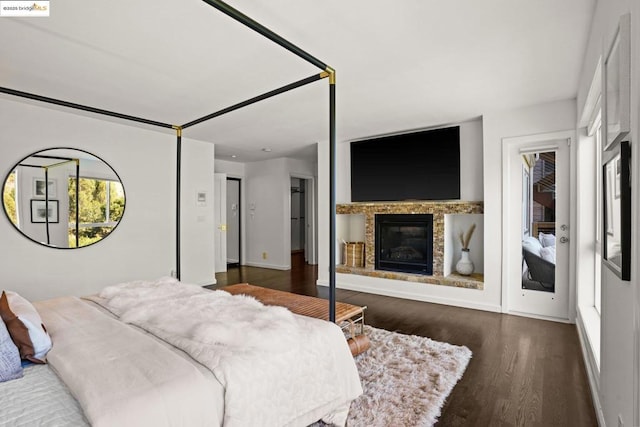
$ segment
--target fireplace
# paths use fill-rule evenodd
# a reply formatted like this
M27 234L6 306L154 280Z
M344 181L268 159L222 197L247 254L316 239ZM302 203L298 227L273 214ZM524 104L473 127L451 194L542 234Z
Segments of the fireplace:
M375 269L426 275L433 275L433 214L375 214Z

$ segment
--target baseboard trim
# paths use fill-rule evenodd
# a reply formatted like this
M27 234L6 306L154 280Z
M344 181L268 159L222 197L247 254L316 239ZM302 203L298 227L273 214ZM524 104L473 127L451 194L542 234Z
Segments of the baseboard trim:
M488 304L482 304L474 303L469 301L449 298L436 297L429 295L419 294L411 292L384 289L362 285L346 283L336 283L336 288L341 289L357 291L374 294L426 302L472 309L501 313L501 307ZM320 286L328 287L329 283L325 280L317 280L316 284Z
M599 383L596 362L592 352L591 346L589 343L589 339L584 326L584 322L580 310L577 310L576 326L584 362L585 365L593 403L599 425L604 426L606 425L601 401L599 395Z
M282 270L290 270L292 266L288 265L278 265L265 263L247 262L243 265L254 267L271 269Z
M513 311L505 311L504 314L507 314L522 317L526 317L541 320L551 321L561 323L573 324L574 323L571 319L555 317L551 316L539 315L525 312Z

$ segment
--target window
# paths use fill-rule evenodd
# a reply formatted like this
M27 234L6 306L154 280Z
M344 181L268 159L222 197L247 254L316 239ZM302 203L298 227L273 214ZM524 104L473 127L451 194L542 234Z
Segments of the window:
M76 207L79 206L78 216L79 222L79 246L86 246L105 237L118 223L124 211L125 199L123 187L120 182L88 177L81 177L78 198L78 204L76 204L76 177L69 177L69 247L76 247Z
M588 128L588 136L594 136L596 141L595 148L596 152L595 159L596 180L595 185L596 190L595 207L595 225L594 270L594 308L601 314L601 285L602 229L602 214L603 210L602 203L602 145L601 122L601 115L599 107L592 123Z
M15 170L10 173L6 181L4 189L3 198L3 202L5 210L9 218L13 224L17 227L19 226L18 220L18 216L16 198L16 191L17 171Z

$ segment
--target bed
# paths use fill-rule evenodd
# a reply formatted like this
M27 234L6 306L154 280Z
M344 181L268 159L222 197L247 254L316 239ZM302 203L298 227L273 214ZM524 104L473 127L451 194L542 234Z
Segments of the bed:
M187 426L245 426L249 425L306 426L321 419L329 424L344 426L350 404L362 391L356 367L340 327L331 322L296 315L281 307L266 306L251 297L235 296L223 291L211 291L170 278L157 280L130 282L107 287L98 294L84 298L64 297L33 303L52 341L52 347L46 356L48 364L25 367L23 378L0 383L0 425ZM35 390L53 390L40 399L20 399L18 393L32 395Z

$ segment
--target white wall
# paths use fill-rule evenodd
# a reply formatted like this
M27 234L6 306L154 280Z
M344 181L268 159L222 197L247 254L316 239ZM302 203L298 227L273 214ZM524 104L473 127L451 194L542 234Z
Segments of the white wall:
M500 311L500 300L494 296L500 294L493 292L489 298L486 292L482 291L426 284L419 284L402 281L345 274L336 274L336 287L345 288L387 295L495 311ZM470 201L484 201L483 174L483 123L482 118L456 124L460 126L461 174L461 200ZM328 230L329 226L328 212L329 184L328 165L329 159L328 144L326 142L318 147L319 205L319 230ZM344 142L337 145L336 154L336 203L350 203L350 143ZM318 284L327 285L329 280L328 265L328 252L329 244L328 233L321 233L319 237L319 255ZM478 230L472 242L479 244L482 240L483 230ZM336 261L340 263L340 237L335 244L337 248ZM351 224L338 224L339 229L352 229ZM477 271L482 271L483 259L473 261L478 263ZM352 221L346 216L342 216L341 221ZM458 260L449 259L450 263Z
M181 199L181 281L202 285L215 284L214 241L215 226L214 215L214 144L195 140L182 136ZM197 205L197 192L206 192L207 200L204 206Z
M3 286L21 293L30 300L37 300L64 295L84 295L96 292L106 285L133 279L148 279L170 274L175 268L175 182L176 166L175 133L171 131L154 131L54 109L3 97L0 101L0 126L3 130L3 141L0 145L0 176L4 178L16 162L32 153L43 149L61 146L82 149L101 157L120 175L127 197L125 213L120 224L109 237L103 241L85 248L69 250L47 248L28 240L15 230L5 215L0 215L0 234L2 241L0 248L0 268ZM187 159L183 163L183 171L196 170L209 161L192 165L188 164L190 156L188 147L185 151ZM195 243L183 237L183 248ZM190 277L189 265L183 268L183 274ZM201 234L198 239L207 238Z
M577 105L578 111L582 111L586 101L590 85L599 60L612 41L621 15L631 12L631 133L630 138L632 142L632 255L631 282L623 282L606 267L602 267L601 357L599 398L602 406L603 419L607 426L617 426L619 416L625 426L640 425L640 295L638 288L638 255L640 248L637 237L640 218L639 200L640 194L640 154L636 143L640 130L640 35L640 3L636 0L598 0L592 25L580 81Z
M227 161L217 159L214 161L215 173L225 173L229 177L238 178L242 179L245 175L245 164L243 163Z

